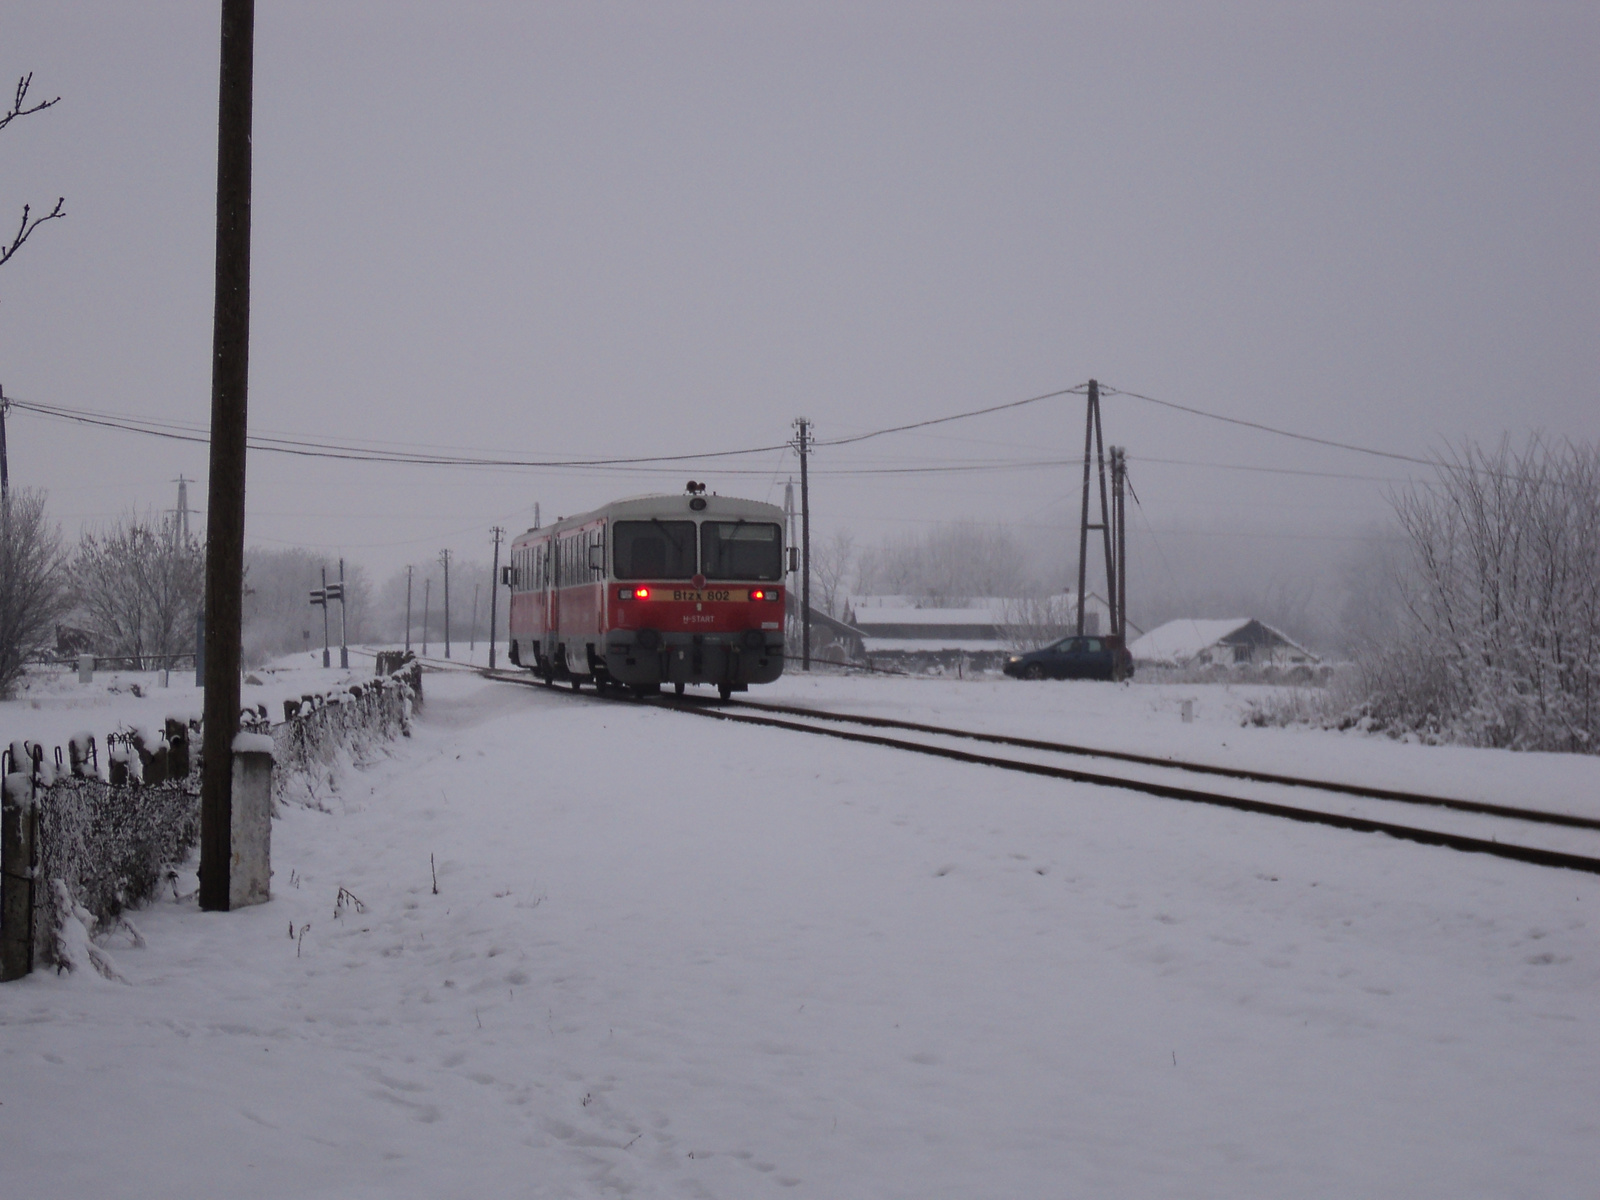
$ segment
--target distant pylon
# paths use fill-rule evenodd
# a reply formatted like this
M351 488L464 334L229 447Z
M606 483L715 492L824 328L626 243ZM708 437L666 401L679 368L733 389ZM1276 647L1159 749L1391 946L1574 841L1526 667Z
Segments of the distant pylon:
M174 531L186 544L190 537L189 510L187 498L187 485L188 481L181 473L176 482L178 486L176 516L174 527Z

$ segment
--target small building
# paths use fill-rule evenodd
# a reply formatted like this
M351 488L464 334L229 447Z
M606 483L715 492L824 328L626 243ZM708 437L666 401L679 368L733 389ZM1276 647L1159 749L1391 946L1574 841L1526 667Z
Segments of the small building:
M1272 627L1252 618L1226 619L1180 619L1167 622L1132 642L1129 648L1137 664L1157 666L1269 666L1274 667L1315 666L1321 662L1320 657Z

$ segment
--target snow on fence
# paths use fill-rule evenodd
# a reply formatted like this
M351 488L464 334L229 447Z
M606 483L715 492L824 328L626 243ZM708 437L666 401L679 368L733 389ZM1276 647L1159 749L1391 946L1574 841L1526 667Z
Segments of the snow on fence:
M83 733L71 739L65 763L60 748L50 757L40 745L18 741L4 752L4 802L0 817L0 979L20 978L40 963L66 968L90 965L111 976L115 970L90 938L94 930L122 926L136 942L139 938L120 915L178 879L172 867L185 859L198 840L200 819L199 765L187 748L199 742L199 719L168 718L165 736L146 730L108 735L104 777L94 737ZM408 735L412 710L421 698L420 665L413 663L403 670L341 691L285 702L285 722L272 727L264 709L246 710L241 723L252 732L270 732L274 744L273 802L316 802L321 789L343 764L368 757L383 740Z
M421 665L413 660L407 667L341 691L284 701L285 722L271 728L275 751L273 805L293 802L321 808L324 793L337 787L336 780L347 765L360 762L378 752L381 744L409 734L413 705L421 702Z

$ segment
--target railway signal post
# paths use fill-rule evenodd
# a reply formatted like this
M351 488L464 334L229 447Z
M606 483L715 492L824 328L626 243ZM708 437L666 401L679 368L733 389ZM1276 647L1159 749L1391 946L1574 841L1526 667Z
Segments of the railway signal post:
M331 662L328 608L329 603L339 599L342 609L343 583L331 585L326 584L326 567L322 571L323 587L310 590L308 603L324 608L324 647L322 663L324 668L328 668ZM343 663L347 667L347 657Z
M337 586L337 594L329 596L329 599L337 599L340 605L341 615L341 669L348 670L349 666L346 617L344 561L342 557L339 561L339 582Z

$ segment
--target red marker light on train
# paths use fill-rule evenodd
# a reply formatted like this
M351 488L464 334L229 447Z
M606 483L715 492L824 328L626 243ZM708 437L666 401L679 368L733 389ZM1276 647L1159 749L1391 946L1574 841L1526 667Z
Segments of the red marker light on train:
M634 590L634 598L647 601L650 597L650 590L646 587L642 587Z
M752 589L750 593L751 600L761 600L766 598L766 592L761 589Z

